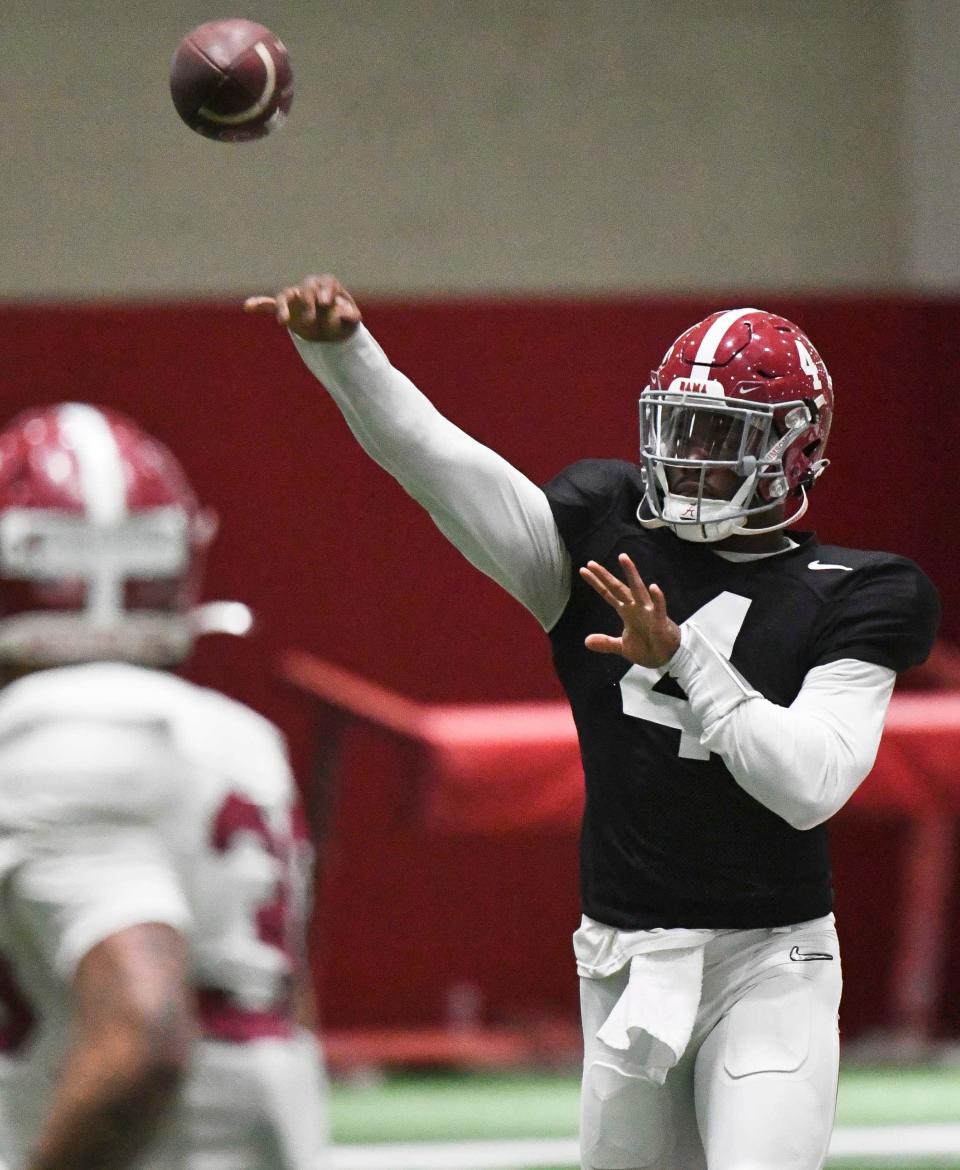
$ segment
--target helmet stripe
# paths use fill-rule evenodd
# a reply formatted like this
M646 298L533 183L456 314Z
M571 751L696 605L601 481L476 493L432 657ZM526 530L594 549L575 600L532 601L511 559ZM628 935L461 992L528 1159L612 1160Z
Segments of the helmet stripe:
M717 351L725 335L732 325L745 316L759 311L752 308L741 308L721 313L708 329L701 340L690 375L692 380L703 381L710 377L710 366L715 360Z
M107 526L121 521L127 514L126 484L121 454L112 429L102 412L86 404L68 403L58 409L58 422L62 433L72 447L76 460L87 517L94 524Z

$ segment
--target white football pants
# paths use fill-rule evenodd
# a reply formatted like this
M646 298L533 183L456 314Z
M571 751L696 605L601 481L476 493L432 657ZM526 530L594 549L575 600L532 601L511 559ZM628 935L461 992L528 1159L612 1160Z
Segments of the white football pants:
M662 1086L631 1073L630 1054L607 1047L596 1036L627 984L629 965L607 978L581 978L581 1004L584 1035L584 1068L581 1102L581 1156L583 1170L819 1170L824 1165L834 1118L839 1060L838 1011L842 983L838 943L831 916L792 927L725 931L705 946L702 997L689 1046Z
M316 1039L304 1031L292 1040L265 1039L239 1044L204 1041L196 1046L193 1070L184 1088L179 1109L175 1109L154 1145L134 1170L321 1170L329 1166L326 1079Z

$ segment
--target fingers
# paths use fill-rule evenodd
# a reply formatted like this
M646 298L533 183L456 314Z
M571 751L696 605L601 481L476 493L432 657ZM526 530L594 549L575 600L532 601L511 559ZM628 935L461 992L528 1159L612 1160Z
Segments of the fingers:
M623 581L598 562L591 560L579 570L580 575L617 613L623 625L620 638L600 633L587 635L584 643L587 649L599 653L619 655L636 664L646 667L658 668L669 661L680 643L680 631L667 615L666 600L661 588L654 584L647 588L630 557L622 553L617 560L627 580Z
M620 554L618 562L627 580L623 581L598 562L591 560L579 570L580 576L617 612L623 625L621 637L614 637L604 634L590 634L585 639L586 649L599 653L620 655L629 661L646 668L659 668L669 661L681 643L680 630L668 616L665 595L657 584L646 586L628 554Z
M626 579L634 599L640 604L647 605L650 600L650 595L632 559L625 553L620 553L618 560L625 573Z
M665 596L659 586L655 584L651 584L649 588L649 594L653 607L655 618L659 621L668 619Z
M334 302L334 306L340 319L353 322L360 322L360 311L353 299L347 295L336 295Z
M338 319L359 320L359 311L353 299L335 276L328 274L318 276L308 276L298 288L309 300L315 318L317 308L331 310Z
M609 604L617 610L633 603L633 597L628 586L596 561L591 560L579 570L580 576Z
M666 608L664 596L657 585L648 590L631 558L626 554L620 554L618 559L628 581L623 581L597 562L591 561L579 570L581 577L589 584L613 607L620 610L632 605L639 605L648 610L652 610L658 616L666 616Z
M585 639L585 646L592 651L599 653L612 654L622 654L622 642L621 638L600 634L590 634Z
M245 311L253 313L272 312L279 324L290 327L306 336L321 338L347 334L361 321L361 314L353 299L335 276L325 274L307 276L298 284L285 287L273 296L250 296L244 302Z
M252 296L245 299L243 306L244 311L249 312L275 312L277 300L271 296Z

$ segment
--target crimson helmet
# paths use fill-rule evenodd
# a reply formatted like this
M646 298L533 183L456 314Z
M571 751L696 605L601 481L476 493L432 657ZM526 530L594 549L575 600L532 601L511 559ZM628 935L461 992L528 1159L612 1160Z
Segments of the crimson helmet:
M829 462L823 458L833 412L832 382L823 361L805 334L787 319L755 308L718 311L682 333L668 350L640 397L641 462L647 491L638 518L647 526L667 525L682 539L714 542L735 533L758 534L792 525L807 509L806 493ZM786 503L789 516L769 527L746 527L750 517L772 511Z
M0 659L28 668L114 658L154 666L170 666L186 658L196 634L211 629L242 625L242 615L216 606L195 608L200 586L203 555L217 528L214 513L200 507L180 464L165 447L120 413L79 403L65 403L20 413L0 435Z

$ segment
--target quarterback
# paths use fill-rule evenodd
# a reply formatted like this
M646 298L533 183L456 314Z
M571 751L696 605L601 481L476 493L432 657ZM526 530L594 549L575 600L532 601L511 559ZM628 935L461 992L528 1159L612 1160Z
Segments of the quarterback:
M128 418L83 404L67 403L21 414L0 435L0 1108L0 1163L10 1170L229 1170L317 1170L325 1140L322 1069L313 1035L296 1022L292 1005L295 980L302 978L307 851L286 751L278 729L248 708L172 674L199 633L241 625L245 608L225 603L196 606L201 558L216 528L213 514L201 508L174 456Z
M825 825L871 770L897 672L927 657L940 608L933 586L913 563L898 556L822 545L812 533L789 532L823 470L834 401L830 376L809 338L787 319L751 307L714 313L676 339L640 394L640 461L582 460L541 487L446 420L388 360L364 326L357 305L335 277L321 275L245 304L287 326L304 361L333 397L363 448L402 484L468 559L517 598L543 625L578 728L587 791L581 841L582 921L574 936L584 1031L581 1146L583 1170L818 1170L827 1155L837 1086L840 968Z

